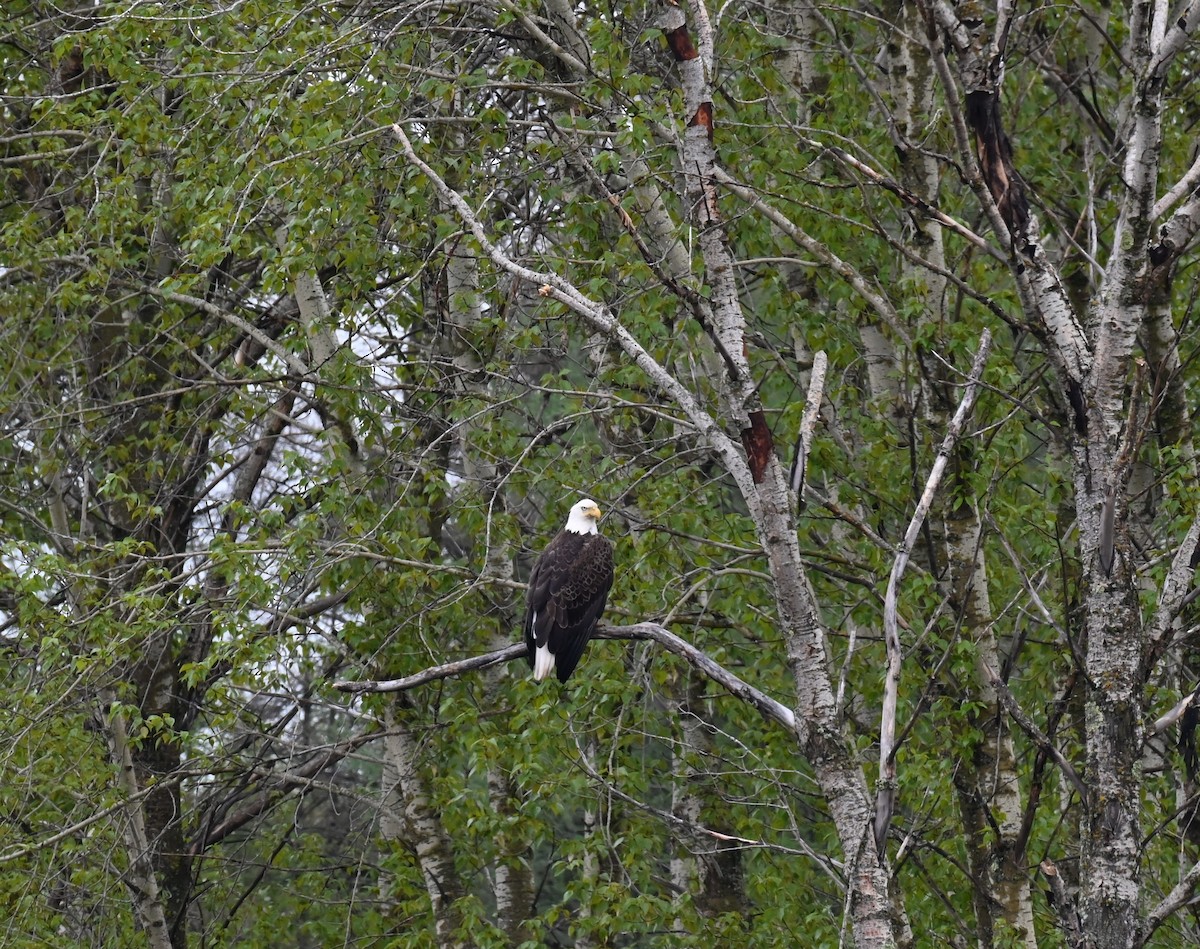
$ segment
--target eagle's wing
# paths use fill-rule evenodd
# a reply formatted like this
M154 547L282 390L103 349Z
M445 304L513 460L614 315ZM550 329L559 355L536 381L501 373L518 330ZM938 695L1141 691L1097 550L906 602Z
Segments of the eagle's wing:
M565 682L577 665L599 619L602 615L613 580L613 548L611 542L600 535L591 535L572 563L557 594L556 625L551 635L550 649L555 655L556 674L561 682Z
M527 650L527 661L533 666L536 646L547 645L555 660L555 669L559 679L565 682L577 664L603 610L613 581L612 543L600 535L577 535L563 531L548 546L531 571L523 632Z
M551 571L543 571L543 565L546 559L546 551L535 562L529 578L526 611L523 624L523 635L527 648L527 661L531 669L534 668L538 631L540 631L543 644L546 643L548 623L552 624L552 617L546 607L549 600L549 583Z

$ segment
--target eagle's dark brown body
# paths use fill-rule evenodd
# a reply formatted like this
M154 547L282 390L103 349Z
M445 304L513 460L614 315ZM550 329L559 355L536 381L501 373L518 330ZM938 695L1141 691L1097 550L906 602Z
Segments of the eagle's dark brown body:
M596 532L580 533L565 528L548 544L536 563L530 576L523 632L528 651L527 659L537 678L545 678L552 669L564 683L576 667L602 613L613 581L613 546L606 538ZM549 657L544 654L538 662L538 649L548 649ZM595 513L593 519L600 516L594 502L588 502Z

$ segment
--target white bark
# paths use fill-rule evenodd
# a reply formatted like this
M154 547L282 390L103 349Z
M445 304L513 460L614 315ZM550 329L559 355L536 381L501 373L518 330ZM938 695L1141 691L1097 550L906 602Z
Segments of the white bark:
M791 104L795 113L794 120L797 124L808 124L810 98L822 76L819 70L818 20L813 13L813 5L805 0L775 4L771 11L775 15L767 21L778 32L785 45L779 55L779 65L781 77L791 95Z
M707 328L725 364L725 371L717 376L724 401L723 412L743 430L749 428L750 401L756 401L745 344L745 320L742 313L735 269L720 208L716 174L718 166L713 140L713 99L710 81L715 69L713 31L703 2L689 4L696 23L696 40L693 46L682 6L666 6L661 25L679 69L683 87L686 124L679 158L684 185L684 199L690 222L705 265L705 278L713 324Z
M414 852L431 902L437 945L442 949L454 949L464 944L456 937L460 920L454 904L465 892L455 867L452 843L443 828L420 767L418 740L408 728L403 710L398 710L394 699L388 702L385 711L383 804L380 821L381 831L385 838L399 842Z
M128 865L127 880L139 921L147 935L148 942L152 949L171 949L171 940L165 912L164 902L153 863L151 846L145 821L143 792L139 788L124 715L112 690L103 690L99 699L108 713L106 733L113 763L117 770L118 783L126 802L126 820L123 828Z
M293 280L293 292L299 312L299 319L308 339L311 356L310 372L319 374L322 367L331 361L337 349L332 332L332 311L317 272L305 269L299 272ZM276 242L281 253L286 253L290 226L282 226L276 230Z
M974 406L991 346L991 335L984 330L966 390L955 414L948 427L940 449L894 561L885 593L883 623L888 660L881 716L879 787L876 803L875 830L877 846L882 853L886 846L887 832L894 806L896 791L896 765L895 758L896 716L899 682L902 666L902 652L897 621L898 587L924 521L932 505L942 478L966 422Z
M978 828L982 839L969 843L984 848L972 866L986 885L984 907L977 902L977 912L991 917L997 910L1017 939L1031 949L1037 945L1030 882L1023 853L1016 850L1021 839L1023 804L1015 751L996 686L996 671L1001 668L1001 654L994 634L979 518L974 510L961 519L947 518L945 526L947 550L963 604L963 626L970 630L975 646L979 679L971 697L983 707L975 719L981 735L963 781L967 785L959 794L971 797L963 812L969 813L972 806L986 808L996 832L992 833L986 822ZM994 935L996 926L989 925L987 930Z

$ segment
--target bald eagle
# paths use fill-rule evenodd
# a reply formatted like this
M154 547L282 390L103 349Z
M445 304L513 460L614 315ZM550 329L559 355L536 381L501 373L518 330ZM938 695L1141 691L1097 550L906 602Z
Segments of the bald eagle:
M602 513L594 500L582 499L572 507L565 528L547 546L535 564L530 576L523 632L528 661L537 680L544 680L554 671L561 682L565 682L574 670L603 611L613 580L613 549L610 541L598 533L597 522Z

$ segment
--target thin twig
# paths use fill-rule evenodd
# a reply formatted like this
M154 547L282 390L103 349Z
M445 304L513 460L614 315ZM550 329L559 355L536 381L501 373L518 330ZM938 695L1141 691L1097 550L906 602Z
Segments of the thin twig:
M1001 704L1021 729L1041 748L1052 758L1080 796L1081 801L1085 802L1089 800L1087 789L1071 764L1048 737L1020 707L1008 686L991 667L981 662L982 670L995 690Z

